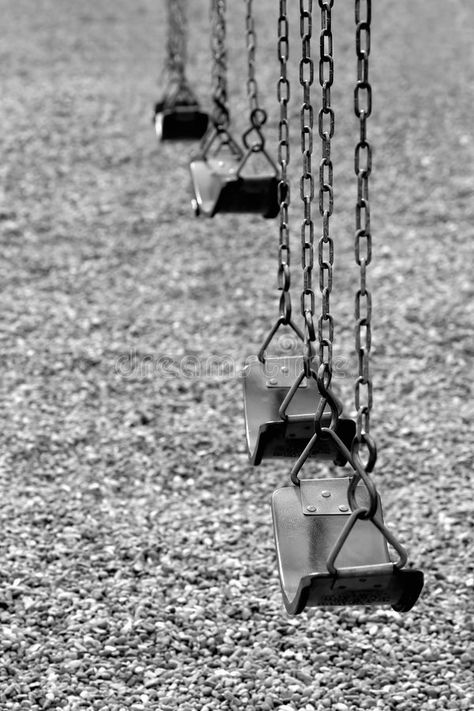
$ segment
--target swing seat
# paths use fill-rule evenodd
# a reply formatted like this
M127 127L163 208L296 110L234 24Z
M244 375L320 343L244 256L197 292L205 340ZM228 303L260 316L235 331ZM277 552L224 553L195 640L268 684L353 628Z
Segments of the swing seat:
M217 213L244 213L259 214L265 218L273 218L279 213L278 190L278 181L276 176L255 176L249 177L239 174L243 163L237 158L224 159L216 158L199 158L191 162L190 167L194 197L192 204L196 216L212 217Z
M164 101L156 104L155 109L155 128L157 136L160 141L169 140L194 140L202 138L207 129L209 119L207 114L201 111L198 103L190 104L179 104L169 105Z
M395 611L404 612L410 610L418 598L423 586L423 572L413 569L402 570L396 567L390 559L386 539L372 521L360 519L356 521L337 557L337 576L328 572L327 560L350 513L347 498L348 477L332 479L300 479L300 486L288 486L275 491L272 498L272 515L279 573L284 603L288 613L293 615L301 613L305 607L352 605L391 605ZM366 488L360 483L357 488L357 499L363 502ZM379 499L376 516L383 521L381 504Z
M253 359L247 363L243 371L244 405L246 436L250 460L253 465L259 465L262 459L284 457L295 458L299 457L315 432L315 411L321 396L314 378L304 379L289 404L284 419L280 416L279 411L284 399L303 367L303 358L299 356L266 358L265 363ZM347 462L336 447L332 438L322 435L318 440L309 455L321 460L333 460L337 464L342 466ZM338 417L336 431L349 450L355 433L355 424L350 418ZM330 425L331 414L324 414L321 423L322 427ZM342 405L338 403L339 415L342 411Z

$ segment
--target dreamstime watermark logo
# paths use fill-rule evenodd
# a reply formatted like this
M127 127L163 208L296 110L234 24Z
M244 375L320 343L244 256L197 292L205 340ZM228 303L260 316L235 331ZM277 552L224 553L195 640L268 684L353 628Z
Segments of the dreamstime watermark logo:
M244 365L251 367L259 361L259 355L255 354L245 357L235 357L229 354L214 354L204 357L198 355L188 354L181 357L174 357L168 354L155 355L138 353L134 348L119 356L115 361L115 373L120 377L127 380L174 379L195 379L215 382L246 377L249 371ZM286 379L297 378L301 373L303 362L301 341L289 338L279 340L279 353L266 354L263 362L264 374L269 380L281 377L281 372L285 373ZM355 356L349 357L338 354L333 356L333 378L352 378L357 376L357 364Z
M152 378L169 379L183 379L227 380L241 376L242 364L228 354L220 355L214 354L204 358L197 355L187 355L177 358L167 355L139 354L133 349L128 353L123 354L115 360L115 373L125 379L144 380Z

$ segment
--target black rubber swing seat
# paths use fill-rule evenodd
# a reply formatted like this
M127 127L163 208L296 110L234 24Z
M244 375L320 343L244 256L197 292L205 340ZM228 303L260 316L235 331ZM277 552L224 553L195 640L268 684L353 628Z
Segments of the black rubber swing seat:
M360 519L356 521L338 555L336 574L329 572L327 561L351 513L347 504L348 477L334 479L300 479L300 486L288 486L275 491L272 500L272 513L279 573L284 603L288 613L293 615L301 613L305 607L348 605L391 605L394 610L404 612L410 610L418 598L423 586L423 573L415 569L401 569L394 564L389 555L386 537L371 520ZM357 488L357 497L363 502L365 489L360 483ZM383 524L383 514L379 499L376 516Z
M246 437L250 460L253 465L259 465L262 459L284 457L295 458L300 456L315 432L315 410L321 398L315 378L304 378L288 405L284 417L279 414L284 400L303 368L303 356L297 356L267 358L264 363L256 359L249 361L243 370L244 406ZM308 456L323 460L333 460L337 464L343 466L347 461L334 443L333 438L322 435ZM351 419L341 416L337 419L336 432L349 450L355 433L355 424ZM332 416L324 414L321 423L322 427L328 426ZM338 403L339 416L342 412L342 404Z
M201 158L190 161L190 168L194 198L192 203L196 216L212 217L217 213L243 213L258 214L266 218L273 218L279 213L278 190L278 180L275 175L267 176L245 176L240 173L242 166L242 160L237 157L221 158Z
M155 128L157 136L160 141L171 140L196 140L203 137L208 127L209 119L208 115L200 110L199 104L195 103L190 104L170 103L162 101L155 104Z

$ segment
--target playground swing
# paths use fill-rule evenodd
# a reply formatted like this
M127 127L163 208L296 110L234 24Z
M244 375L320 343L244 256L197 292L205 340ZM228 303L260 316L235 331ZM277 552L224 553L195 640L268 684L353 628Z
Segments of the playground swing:
M201 110L198 102L189 84L185 73L187 41L187 23L186 8L187 0L167 0L167 57L165 69L167 76L168 85L161 100L156 103L154 113L154 123L157 136L160 141L173 140L194 140L202 138L208 127L208 115Z
M315 427L315 408L321 401L320 394L312 370L307 371L303 356L282 356L266 357L264 353L265 343L260 350L258 359L250 359L243 368L244 412L247 446L251 463L256 466L264 459L282 457L296 458L303 452L314 435ZM331 460L342 467L347 461L342 451L336 448L332 439L323 435L318 440L307 455L322 460ZM356 424L350 419L342 416L342 405L339 400L335 399L338 416L335 429L344 442L351 443ZM277 325L295 326L281 317L277 320ZM328 421L328 413L322 413L323 422ZM266 344L270 342L267 337Z
M407 554L394 535L384 524L380 498L368 472L375 463L375 449L369 466L364 468L359 458L357 444L349 451L335 431L334 424L338 416L337 405L331 402L332 420L328 428L318 425L317 432L291 470L292 485L275 490L272 499L272 512L278 567L284 604L289 614L299 614L308 606L363 605L390 604L397 612L406 612L415 604L423 586L423 572L413 569L405 569ZM299 474L319 437L330 436L340 453L353 469L353 476L334 478L300 478ZM324 363L318 379L321 395L330 403L332 398L324 383ZM394 562L389 554L388 543L396 552L399 558Z
M281 0L280 6L278 52L280 63L280 76L278 86L278 98L280 106L278 160L280 171L278 190L279 211L278 288L281 292L278 318L262 345L257 358L248 359L243 371L244 409L246 437L250 461L257 466L263 459L279 457L299 457L312 439L315 429L315 413L321 403L320 395L312 365L314 351L312 342L316 339L313 330L311 339L306 339L304 356L267 357L267 349L281 327L289 327L301 342L305 341L305 335L293 321L290 291L290 235L288 219L290 199L290 187L287 173L290 156L290 144L288 114L290 86L287 74L288 51L289 45L286 0ZM345 456L334 444L332 438L321 435L307 455L322 460L332 460L342 467L346 462ZM355 433L355 423L342 415L342 404L335 400L338 413L335 428L339 436L349 448ZM312 243L306 241L306 224L302 230L303 255L312 259ZM311 292L309 281L311 268L305 264L304 276L307 286L302 300ZM306 325L311 326L305 304L303 310ZM325 413L321 413L322 422L328 424L331 418ZM313 231L311 222L311 240Z
M227 89L227 64L225 10L226 6L225 0L212 0L212 18L213 96L214 112L211 126L204 137L199 154L189 163L194 195L192 205L196 216L212 217L217 213L242 213L259 214L266 218L274 218L278 213L277 187L278 183L278 169L265 148L265 140L262 130L267 118L265 110L259 106L257 84L255 74L255 54L256 42L251 0L244 0L246 9L246 37L248 69L247 91L250 105L250 127L242 136L243 148L233 139L229 129L230 119ZM270 169L268 173L248 175L247 168L257 155L263 157Z
M334 113L330 103L330 90L333 80L331 13L334 0L319 0L321 19L319 76L322 92L322 107L319 114L319 132L322 143L322 158L320 164L319 206L322 219L322 236L319 242L320 287L322 295L322 313L318 321L319 365L315 376L320 399L314 419L314 434L292 468L290 473L292 485L276 490L272 498L272 512L279 573L284 603L289 614L299 614L307 606L330 605L389 604L399 612L408 611L416 603L423 586L423 572L411 568L405 569L407 554L393 533L385 526L380 499L370 475L376 461L376 446L370 435L370 416L372 404L372 385L369 366L371 338L371 295L367 288L366 269L371 260L371 243L368 180L371 172L371 149L366 137L366 123L371 111L371 90L368 78L370 39L371 0L355 0L357 75L354 106L360 125L360 137L355 153L358 194L356 208L356 262L360 269L360 285L355 302L356 331L355 338L359 362L359 373L355 384L356 428L352 444L349 448L336 431L341 409L331 390L333 323L329 308L334 250L329 231L329 223L333 208L331 141L334 125ZM312 109L310 98L313 70L310 47L312 34L312 0L300 0L300 22L302 41L302 60L300 78L303 88L302 126L303 172L301 191L304 204L303 239L303 265L305 270L302 309L305 324L306 362L311 358L309 349L314 338L313 314L314 296L311 285L312 237L311 203L313 198L311 163L312 131ZM331 440L341 459L350 465L353 474L349 477L320 479L300 477L303 466L323 437ZM280 0L281 13L286 19L286 0ZM392 560L388 545L395 550L398 559ZM361 460L361 448L366 450L366 465ZM328 406L330 411L329 422L324 417ZM365 166L361 160L361 153L366 155ZM280 28L287 24L280 17Z

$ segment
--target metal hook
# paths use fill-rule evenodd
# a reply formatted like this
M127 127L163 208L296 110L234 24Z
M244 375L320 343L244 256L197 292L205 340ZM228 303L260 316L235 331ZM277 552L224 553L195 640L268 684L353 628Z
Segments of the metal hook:
M373 518L377 507L377 491L374 483L358 459L354 458L352 454L337 434L333 428L321 428L321 433L327 433L332 437L339 451L352 467L355 473L348 488L348 502L351 510L361 510L363 507L358 506L355 496L355 488L361 479L366 488L369 496L369 507L363 509L365 513L365 518Z
M298 475L303 465L308 458L317 441L321 436L328 435L333 439L337 450L350 465L354 471L354 475L351 480L348 490L348 502L351 510L359 510L359 517L368 518L372 519L374 517L377 507L378 496L375 484L359 462L353 458L352 454L336 432L332 422L329 427L323 427L319 426L293 467L290 473L290 477L293 484L297 486L300 484ZM369 498L369 507L359 507L355 497L355 488L361 479L366 488ZM332 395L328 391L327 396L332 399ZM332 420L334 415L331 407Z
M304 368L298 376L291 387L288 391L280 406L278 413L280 418L283 420L287 419L286 411L290 403L297 391L301 383L306 376Z
M214 143L219 139L219 145L215 153L216 156L224 146L228 146L228 147L232 154L238 158L242 158L243 154L242 150L224 126L214 124L203 138L203 141L199 153L199 159L206 160L210 150Z
M311 438L303 451L293 466L290 473L290 477L292 482L295 486L300 486L300 481L298 475L303 465L306 461L310 454L320 435L319 433L315 433Z
M280 176L279 175L278 169L274 161L263 147L257 149L253 146L248 146L245 139L246 134L244 134L243 139L244 146L247 148L247 152L243 156L240 164L236 172L236 176L240 176L241 173L250 156L255 153L260 151L270 165L276 177Z
M265 139L259 128L252 126L242 135L242 141L246 149L250 151L255 153L263 151L265 146ZM252 134L256 134L256 137L252 144L250 144L248 138Z
M258 353L258 360L264 365L266 357L265 352L268 346L281 325L286 325L290 327L296 334L301 340L304 340L304 335L296 324L291 320L287 320L284 316L280 316L277 320L267 336L264 341Z
M362 507L353 510L328 556L326 564L329 574L336 576L340 573L344 572L344 567L338 570L335 566L335 562L344 544L358 519L364 520L366 509ZM391 563L394 567L399 569L403 568L406 564L408 556L406 551L392 532L390 532L383 522L378 518L374 517L370 519L382 534L386 540L396 551L399 557L398 561Z

